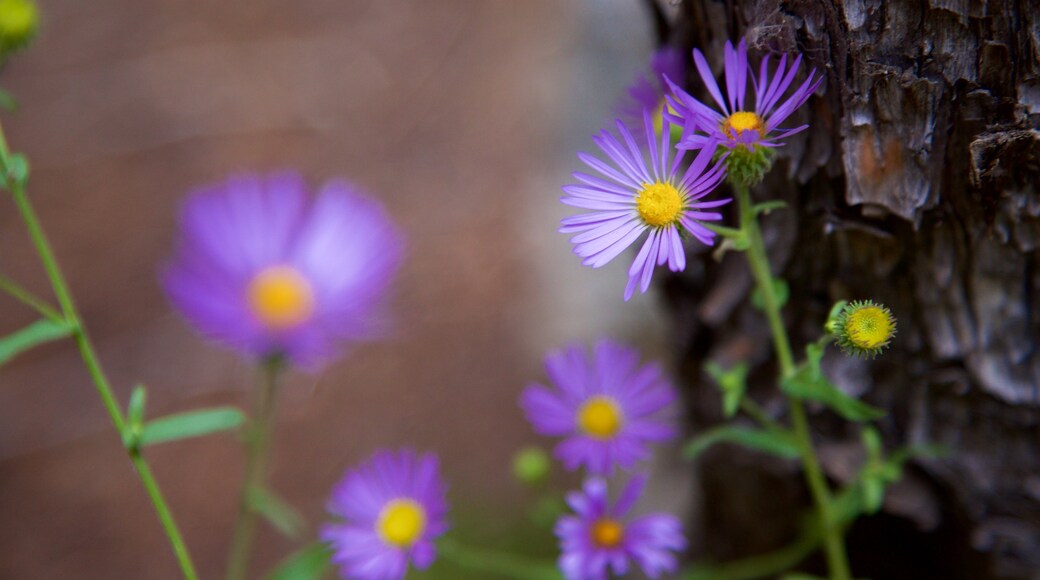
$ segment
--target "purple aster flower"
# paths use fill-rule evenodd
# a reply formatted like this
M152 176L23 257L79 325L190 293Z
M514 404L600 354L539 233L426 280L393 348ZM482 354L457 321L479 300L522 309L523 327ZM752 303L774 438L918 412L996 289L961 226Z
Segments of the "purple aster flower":
M742 39L736 48L728 40L725 46L725 60L726 98L725 100L703 54L695 48L693 52L693 59L703 82L719 109L714 109L691 96L669 79L668 83L675 97L667 100L675 115L668 115L673 122L685 124L684 138L677 147L684 149L697 149L718 142L731 149L741 144L750 149L756 146L776 147L784 144L779 141L805 129L808 125L785 129L779 127L819 86L822 81L813 68L807 79L785 100L781 100L797 74L802 58L800 53L788 68L786 55L781 56L778 66L770 76L769 55L762 59L757 79L748 61L746 42ZM754 103L747 97L747 84L749 76L754 90Z
M641 123L644 110L651 110L655 128L660 130L663 111L666 104L667 78L679 80L685 77L686 64L681 51L671 46L664 46L655 51L651 57L649 71L641 71L629 87L625 97L618 107L619 114L628 125L637 126ZM637 130L633 136L641 146L647 144L646 134Z
M162 274L162 284L171 302L203 335L256 357L285 356L298 365L312 367L336 353L337 343L368 338L376 331L377 307L400 261L403 239L380 205L343 180L327 183L314 200L310 198L301 177L290 172L267 176L243 175L195 191L184 203L176 255Z
M689 166L682 172L683 150L672 157L670 124L665 120L657 140L650 111L643 109L643 128L649 144L649 167L629 128L620 120L615 121L623 144L611 133L604 131L593 137L593 141L610 159L613 166L587 153L579 152L578 157L603 177L577 172L572 175L580 184L563 186L562 203L593 211L563 219L558 231L566 234L577 233L570 240L584 265L598 268L608 263L647 232L647 236L629 270L629 280L623 296L627 302L638 286L643 293L648 289L655 266L667 263L672 272L685 270L686 260L680 232L685 231L706 245L712 245L715 234L698 222L722 219L721 213L702 211L726 204L730 199L699 201L715 188L724 175L724 167L721 162L708 169L716 148L714 143L705 146Z
M629 561L633 559L647 577L656 578L663 573L675 573L678 561L673 553L685 549L686 543L678 518L669 514L652 514L625 521L625 516L638 499L645 485L645 477L637 476L630 481L613 507L609 505L606 483L600 479L589 479L584 483L582 492L573 492L567 495L567 502L577 515L561 516L554 531L560 540L562 553L559 560L559 567L567 579L584 580L607 579L609 568L615 575L625 575L629 569Z
M332 562L339 566L342 577L366 580L393 580L405 577L410 562L418 569L428 568L436 558L435 540L447 530L445 488L440 476L437 457L432 454L419 455L413 450L405 449L396 453L386 450L378 452L365 463L349 471L333 490L327 509L334 515L343 518L346 522L324 525L319 535L333 550Z
M668 417L660 413L676 399L676 393L656 363L639 366L639 354L635 349L607 340L600 340L594 347L590 357L582 347L575 345L549 354L545 361L546 372L556 390L535 383L527 387L521 396L521 405L537 433L542 435L565 438L555 449L555 454L570 471L584 465L591 474L610 475L616 466L627 470L649 455L648 443L670 440L676 433Z

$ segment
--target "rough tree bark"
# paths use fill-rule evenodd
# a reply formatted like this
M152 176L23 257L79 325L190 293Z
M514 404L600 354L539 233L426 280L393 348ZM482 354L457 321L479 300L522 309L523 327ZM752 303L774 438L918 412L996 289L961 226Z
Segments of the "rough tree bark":
M662 42L703 49L719 71L724 40L744 36L753 55L800 51L828 80L790 124L811 123L811 128L784 146L775 169L754 195L785 200L790 208L767 216L764 225L773 265L792 287L784 315L797 343L815 339L831 304L838 299L874 298L890 307L900 322L892 350L875 361L859 361L831 352L824 361L838 386L890 412L880 425L888 445L930 442L948 445L956 452L949 458L917 461L887 498L882 514L858 522L848 540L855 574L877 578L1040 578L1040 253L1040 7L1035 0L760 0L747 3L687 0L658 27ZM718 397L701 370L702 361L750 359L755 367L753 397L769 403L774 370L765 319L744 300L753 284L740 255L728 255L716 262L705 252L684 274L670 278L664 289L676 321L674 332L688 392L691 427L697 431L718 420ZM778 547L794 534L797 512L809 503L795 467L728 449L704 456L698 470L705 500L694 538L703 554L725 560ZM813 419L828 475L838 483L856 470L858 431L819 409ZM704 96L699 83L690 78L689 89Z

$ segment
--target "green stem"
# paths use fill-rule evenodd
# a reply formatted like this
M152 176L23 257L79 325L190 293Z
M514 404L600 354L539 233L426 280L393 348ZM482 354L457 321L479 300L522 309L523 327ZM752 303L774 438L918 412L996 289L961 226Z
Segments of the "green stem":
M255 536L258 518L253 499L254 490L261 488L265 483L269 453L271 431L276 399L278 378L282 365L278 359L270 359L263 365L254 403L254 410L247 436L247 454L245 475L240 495L238 515L231 547L226 578L230 580L242 580L246 578L253 540Z
M61 323L65 323L65 317L59 312L49 305L44 301L5 276L0 273L0 290L8 294L17 300L36 310L38 313L54 322Z
M120 407L100 364L93 346L83 326L64 277L55 258L52 248L44 233L37 216L26 195L24 181L17 179L12 179L8 173L10 154L2 128L0 128L0 168L4 170L3 181L9 190L22 217L60 306L62 319L71 327L74 340L104 406L116 430L122 435L126 427L126 422ZM197 574L183 539L166 502L145 459L135 450L126 450L156 511L185 578L189 580L197 580Z
M687 580L749 580L775 576L789 570L800 563L820 545L819 532L814 527L806 530L792 543L774 551L717 565L698 567L686 575Z
M799 447L804 473L819 514L821 530L831 578L835 580L847 580L851 577L844 546L841 527L834 514L829 490L813 446L807 418L802 402L795 397L787 396L794 434ZM755 208L751 202L749 188L744 185L735 185L740 210L741 228L745 233L748 244L746 255L761 296L764 310L768 320L779 365L781 380L790 377L796 370L789 339L781 317L781 307L776 295L774 279L771 272L761 232L757 220Z
M463 568L486 574L520 580L559 580L561 575L554 564L546 563L511 554L504 553L462 545L450 538L443 538L438 543L439 554L446 560L450 561Z

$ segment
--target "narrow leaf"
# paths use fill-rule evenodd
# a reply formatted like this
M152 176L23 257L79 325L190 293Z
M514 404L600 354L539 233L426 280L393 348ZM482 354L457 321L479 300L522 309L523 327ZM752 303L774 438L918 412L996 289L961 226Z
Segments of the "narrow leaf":
M324 577L330 568L331 551L328 546L322 543L314 543L299 550L289 556L267 576L267 580L318 580Z
M820 366L824 351L823 344L813 343L806 347L807 361L794 374L781 382L781 389L789 395L806 400L819 402L827 406L846 419L852 421L869 421L884 417L886 413L882 410L862 402L846 394L835 386L823 375Z
M128 407L128 423L132 425L143 426L144 416L144 410L146 399L146 393L145 388L141 385L137 385L131 395Z
M202 436L217 432L237 429L244 421L244 415L237 409L230 407L222 407L181 413L164 417L149 422L144 425L139 441L141 446L188 438Z
M757 204L753 207L754 214L767 214L774 210L786 208L788 206L785 202L778 200L774 200Z
M784 279L773 277L774 296L778 306L783 307L789 298L790 291L788 285ZM757 286L751 294L751 301L753 306L759 310L764 310L764 300Z
M294 508L271 491L261 487L255 487L249 493L249 503L251 508L270 522L278 531L287 536L293 538L299 537L305 526L305 521Z
M712 377L723 394L723 407L724 413L727 418L733 417L738 410L746 389L746 380L748 373L748 365L742 362L725 371L719 365L710 361L705 367L705 371Z
M684 456L688 459L693 459L697 457L713 445L720 443L734 443L750 449L775 455L786 458L796 458L799 454L798 447L792 438L782 433L775 433L752 428L733 425L724 425L714 428L692 439L686 446L684 450Z
M0 339L0 366L15 356L38 345L66 337L71 334L71 328L66 324L45 319L41 319L20 330Z

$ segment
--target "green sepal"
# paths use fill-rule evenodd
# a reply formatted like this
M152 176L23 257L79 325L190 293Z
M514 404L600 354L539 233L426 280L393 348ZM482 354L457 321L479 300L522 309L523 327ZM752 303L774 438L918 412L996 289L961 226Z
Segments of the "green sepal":
M295 509L273 492L263 487L254 487L249 490L248 500L250 509L254 512L262 516L276 529L284 535L291 538L299 538L305 526L305 520Z
M140 445L140 439L144 426L144 416L146 400L146 391L143 385L137 385L131 394L128 406L127 415L127 421L122 436L124 445L127 449L136 450Z
M734 443L750 449L789 459L799 457L799 450L794 438L785 433L774 432L736 425L722 425L711 429L691 439L686 445L683 452L685 458L691 460L696 458L713 445L720 443Z
M748 364L741 362L736 364L728 370L724 370L716 363L710 362L705 365L705 371L715 382L722 392L723 398L723 413L728 418L733 417L738 411L747 386Z
M838 321L843 311L848 304L848 300L840 300L833 305L829 313L824 326L825 331L830 335L834 335L836 331Z
M778 307L783 307L789 299L790 290L788 285L784 279L773 276L774 295L776 298ZM763 298L758 287L752 291L751 298L752 305L759 310L764 310L764 305Z
M332 551L325 543L313 543L291 554L266 576L266 580L318 580L325 577L331 568L331 561Z
M15 332L0 339L0 365L4 364L17 355L41 344L70 336L73 331L72 327L66 323L45 319L41 319Z
M141 446L149 445L207 435L219 432L237 429L244 423L245 417L241 411L232 407L219 407L175 414L150 421L144 424L137 442Z
M819 402L825 405L847 420L859 422L880 419L886 415L885 411L862 402L844 393L831 383L823 374L819 366L823 355L823 343L813 343L806 347L807 361L799 366L795 373L781 381L781 388L785 393L803 400Z

